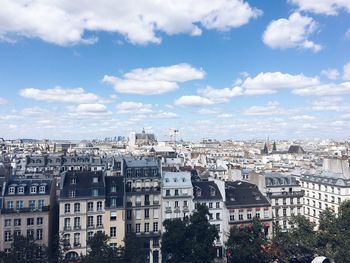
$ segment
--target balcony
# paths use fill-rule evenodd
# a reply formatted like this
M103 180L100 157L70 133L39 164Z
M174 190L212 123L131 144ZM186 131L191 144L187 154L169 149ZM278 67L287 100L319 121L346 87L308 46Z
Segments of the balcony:
M1 214L21 213L26 213L41 212L45 212L50 211L50 206L44 206L40 208L35 208L33 209L29 207L23 208L5 208L1 209Z
M64 226L64 230L66 231L70 231L72 229L71 226Z
M171 207L165 207L165 212L167 213L171 213L172 211Z
M76 248L77 247L81 247L81 243L74 243L74 247Z
M80 230L81 229L81 225L75 225L74 228L74 230Z
M90 229L96 228L95 227L95 225L93 224L88 224L87 228Z
M103 224L98 224L97 223L96 228L103 228Z
M183 206L183 211L184 213L189 212L189 210L188 206Z

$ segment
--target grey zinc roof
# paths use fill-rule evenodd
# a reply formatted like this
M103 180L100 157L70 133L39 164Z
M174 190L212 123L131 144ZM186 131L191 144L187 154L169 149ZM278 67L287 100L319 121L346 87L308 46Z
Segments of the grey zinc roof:
M219 190L217 185L212 181L202 181L196 182L198 181L193 181L192 183L193 187L194 201L203 200L222 200L222 196ZM202 192L201 193L200 196L197 196L198 191ZM214 195L211 194L212 192L212 190L216 191Z
M283 185L288 186L295 186L299 185L298 181L292 176L285 175L278 173L266 173L265 176L265 180L266 186L279 186Z

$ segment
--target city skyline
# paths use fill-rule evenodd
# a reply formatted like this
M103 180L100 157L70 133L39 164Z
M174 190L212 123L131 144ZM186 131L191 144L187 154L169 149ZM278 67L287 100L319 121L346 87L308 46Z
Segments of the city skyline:
M179 137L187 140L204 138L233 139L269 138L274 139L297 138L349 138L350 122L350 57L348 52L350 43L349 3L334 0L310 1L294 0L280 1L269 4L253 1L226 0L201 2L187 1L181 4L173 5L165 1L160 3L154 1L122 3L106 1L92 2L88 5L79 0L73 4L68 1L14 1L0 0L3 7L0 11L0 121L1 137L8 139L24 138L75 139L87 139L112 137L141 131L144 126L147 132L154 132L160 140L168 139L173 128L179 129Z

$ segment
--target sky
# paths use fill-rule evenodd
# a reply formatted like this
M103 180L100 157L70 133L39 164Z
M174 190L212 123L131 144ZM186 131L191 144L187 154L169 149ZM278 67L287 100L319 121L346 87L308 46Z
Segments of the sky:
M0 0L0 137L7 139L26 138L45 139L102 139L141 131L154 132L160 140L169 140L175 129L179 130L178 138L186 140L198 140L202 138L223 139L312 139L316 138L349 139L350 123L350 0L271 0L267 1L251 0L135 0L131 1L113 0Z

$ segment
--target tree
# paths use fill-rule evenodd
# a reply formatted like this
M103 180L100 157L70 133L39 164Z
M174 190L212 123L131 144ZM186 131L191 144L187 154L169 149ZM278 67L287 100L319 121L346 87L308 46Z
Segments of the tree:
M48 261L47 248L43 246L37 244L32 237L16 236L11 246L9 254L3 254L2 257L3 262L10 263L43 263Z
M124 262L123 260L123 256L122 249L120 248L114 248L112 247L108 244L109 238L105 233L101 232L97 232L87 243L91 250L89 252L86 256L83 256L81 262L84 263L93 263L97 262L102 263L119 263Z
M287 232L282 232L280 228L277 227L275 230L275 234L273 240L273 249L275 254L278 255L281 260L288 262L294 258L299 258L297 259L313 256L317 251L316 247L317 243L317 238L315 230L314 232L315 223L310 222L305 216L298 215L296 216L293 215L290 221L291 227Z
M204 205L199 205L196 212L188 219L180 220L182 219L165 220L164 224L165 232L162 237L162 252L166 262L177 263L184 263L188 262L195 263L207 263L212 262L215 257L215 251L214 242L218 237L218 231L215 226L211 225L208 220L209 214L208 208Z
M269 252L269 244L265 236L261 222L255 217L252 224L241 229L235 226L230 229L230 234L228 240L226 244L226 248L228 256L228 262L243 263L249 263L253 262L260 263L269 262L271 258L271 254Z
M136 234L128 234L125 239L125 252L124 256L125 260L126 263L143 263L148 261L150 251L149 244L149 238L145 238L137 237Z

